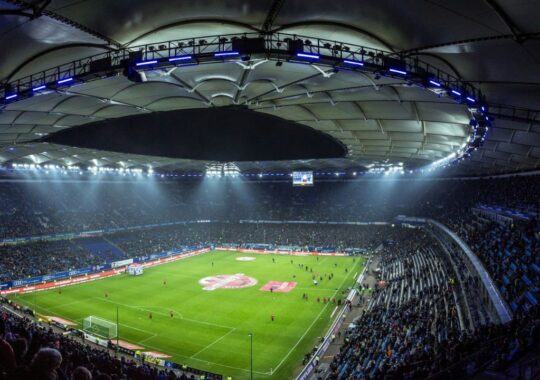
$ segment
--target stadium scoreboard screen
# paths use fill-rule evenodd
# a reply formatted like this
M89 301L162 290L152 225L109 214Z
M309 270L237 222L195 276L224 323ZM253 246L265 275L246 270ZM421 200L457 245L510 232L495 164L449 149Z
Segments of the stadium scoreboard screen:
M293 172L292 174L293 182L293 186L313 186L313 172L311 171L305 171L301 172Z

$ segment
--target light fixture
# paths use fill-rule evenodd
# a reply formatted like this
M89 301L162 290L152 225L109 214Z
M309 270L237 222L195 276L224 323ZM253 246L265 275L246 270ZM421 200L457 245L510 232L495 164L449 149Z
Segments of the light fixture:
M189 55L188 56L184 56L172 57L167 60L170 62L183 61L187 60L191 60L193 56Z
M34 92L37 92L42 90L46 88L46 85L41 85L37 87L35 87L31 90Z
M403 75L407 75L407 72L405 71L393 68L390 68L389 71L395 73Z
M136 65L137 67L151 65L155 64L159 61L155 60L151 60L147 61L137 62Z
M313 59L318 59L320 58L319 55L314 54L302 53L297 53L297 57Z
M214 53L214 57L234 56L240 55L239 54L239 52L233 51L225 51L223 52L218 52Z
M343 63L350 65L359 66L364 66L364 63L360 61L350 60L343 60Z
M69 78L65 78L57 81L57 84L63 84L71 82L74 80L72 77L67 77Z

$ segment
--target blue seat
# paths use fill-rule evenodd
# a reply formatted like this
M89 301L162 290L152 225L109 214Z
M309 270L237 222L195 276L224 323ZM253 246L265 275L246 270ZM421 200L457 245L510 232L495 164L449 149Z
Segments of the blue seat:
M526 297L532 305L537 305L538 303L538 302L535 296L530 292L526 292Z

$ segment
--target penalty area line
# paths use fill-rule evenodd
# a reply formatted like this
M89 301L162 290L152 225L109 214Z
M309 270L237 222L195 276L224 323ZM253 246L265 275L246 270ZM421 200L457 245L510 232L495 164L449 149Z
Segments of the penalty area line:
M95 299L117 305L136 310L155 313L155 314L165 316L169 316L169 314L154 311L159 307L155 308L151 307L150 308L146 308L138 306L134 306L116 302L109 300L104 299L100 297L94 297ZM200 324L217 327L231 330L236 328L234 327L228 326L202 321L197 320L183 317L183 316L180 312L180 318L177 320L182 320L195 323Z
M250 369L236 367L209 361L192 357L187 356L176 352L171 351L167 352L165 352L179 357L196 361L207 364L208 365L213 365L221 367L233 369L242 371L246 372L250 372ZM266 376L270 375L270 372L262 372L254 370L253 372L260 375L264 375ZM162 348L157 347L146 344L146 347L158 350L162 350Z
M233 329L228 332L213 342L212 342L205 347L203 348L199 351L191 356L190 358L193 358L197 356L201 353L214 345L236 330L237 329Z

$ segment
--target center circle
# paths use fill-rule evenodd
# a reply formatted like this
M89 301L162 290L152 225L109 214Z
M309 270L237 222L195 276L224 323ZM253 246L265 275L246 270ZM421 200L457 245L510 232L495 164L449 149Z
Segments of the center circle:
M203 290L212 291L218 289L235 289L251 287L257 284L257 280L254 278L245 275L241 273L230 275L226 274L211 276L206 277L199 280L199 284L203 286Z

